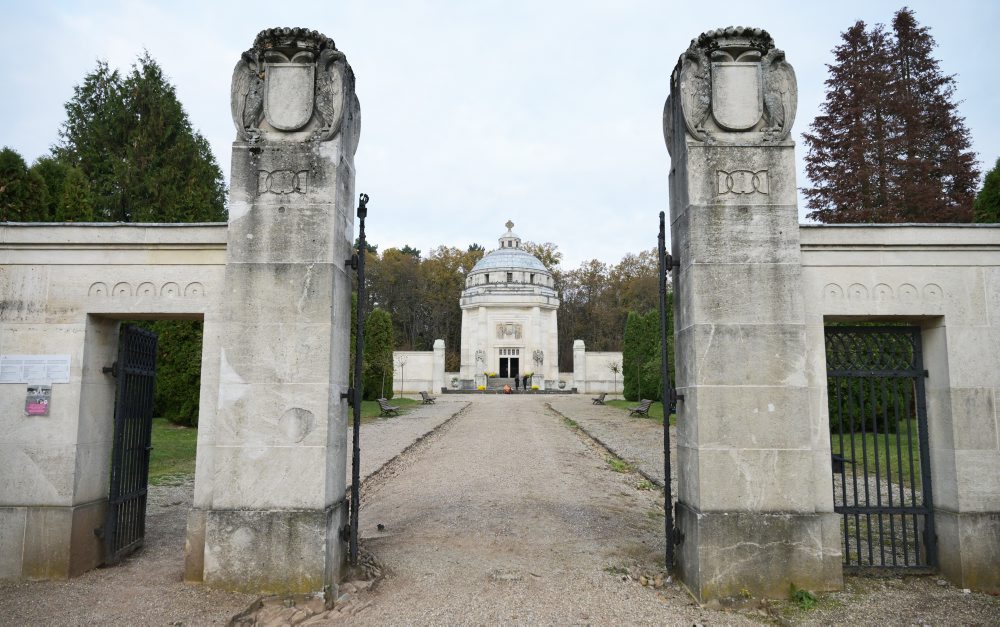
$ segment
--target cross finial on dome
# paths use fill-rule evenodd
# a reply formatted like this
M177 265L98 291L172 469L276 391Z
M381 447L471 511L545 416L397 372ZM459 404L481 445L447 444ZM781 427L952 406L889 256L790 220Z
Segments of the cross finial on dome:
M508 230L512 230L514 223L510 220L508 220L505 224L505 225Z

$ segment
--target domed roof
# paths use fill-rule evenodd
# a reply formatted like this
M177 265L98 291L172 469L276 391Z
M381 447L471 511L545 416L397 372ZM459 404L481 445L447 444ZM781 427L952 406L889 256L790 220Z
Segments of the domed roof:
M504 270L511 269L526 270L548 274L548 270L535 256L520 248L521 238L512 232L514 224L511 220L505 224L507 230L499 239L500 247L484 255L473 267L470 274L486 271Z
M523 269L545 273L548 272L542 263L535 257L529 253L518 248L500 248L488 253L473 266L472 273L487 271L510 269Z

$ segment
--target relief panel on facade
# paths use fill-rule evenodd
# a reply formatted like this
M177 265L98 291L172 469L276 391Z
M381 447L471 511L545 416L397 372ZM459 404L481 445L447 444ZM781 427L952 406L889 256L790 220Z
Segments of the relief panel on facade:
M119 282L115 284L114 288L109 290L107 282L95 282L88 288L88 298L99 298L126 299L134 297L139 298L154 298L158 296L165 298L174 298L182 296L192 298L206 296L205 286L199 282L188 283L182 290L180 284L173 282L167 282L158 287L153 282L143 282L134 287L130 282Z
M939 303L944 300L943 289L939 285L932 283L924 284L921 288L907 282L894 287L884 283L878 283L871 287L861 283L853 283L845 287L836 283L829 283L822 289L822 299L828 302L844 301L859 302L878 302L882 303L901 302L911 303L919 301L930 303Z
M498 340L519 339L523 337L522 325L518 323L498 323L496 326L496 337Z

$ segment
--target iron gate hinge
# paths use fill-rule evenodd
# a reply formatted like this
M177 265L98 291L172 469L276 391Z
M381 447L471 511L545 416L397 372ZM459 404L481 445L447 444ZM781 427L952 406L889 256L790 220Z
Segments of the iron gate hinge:
M925 369L924 371L923 369L923 377L928 378L929 378L929 371Z
M348 390L340 393L340 397L342 400L345 399L347 400L350 407L354 407L354 403L355 389L353 388L348 388Z
M359 261L358 254L352 254L351 258L345 260L345 266L349 267L353 270L357 270Z
M106 374L110 374L114 377L118 377L118 362L116 361L110 366L106 366L102 368L102 373Z

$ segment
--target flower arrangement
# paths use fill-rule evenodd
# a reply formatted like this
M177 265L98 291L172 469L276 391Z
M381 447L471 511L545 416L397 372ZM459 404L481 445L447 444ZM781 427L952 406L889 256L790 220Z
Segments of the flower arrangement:
M522 374L522 376L527 377L532 377L534 373L529 371Z
M495 372L488 371L484 371L484 375L488 378L493 378L497 377L497 373Z
M535 385L532 385L531 388L531 390L538 390L540 389L539 386Z
M487 386L481 385L477 387L477 390L482 391L483 391L487 388L485 387Z

